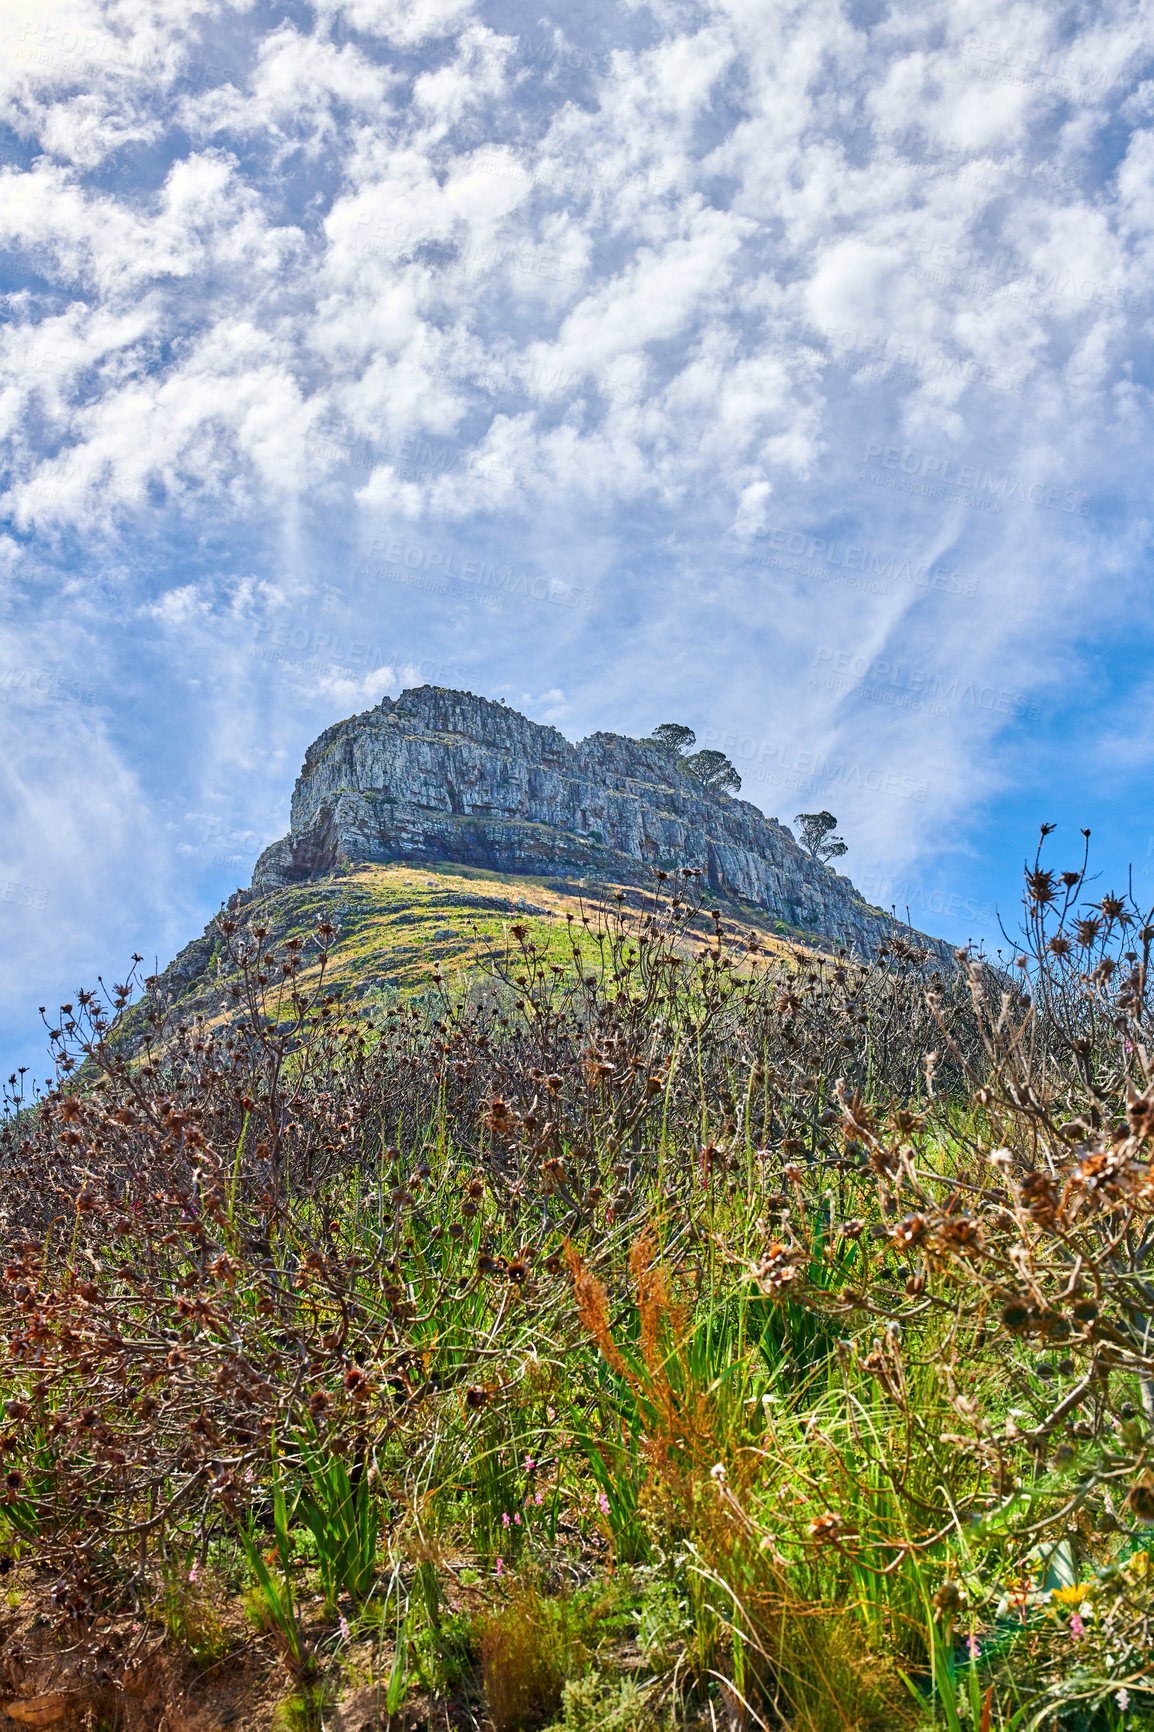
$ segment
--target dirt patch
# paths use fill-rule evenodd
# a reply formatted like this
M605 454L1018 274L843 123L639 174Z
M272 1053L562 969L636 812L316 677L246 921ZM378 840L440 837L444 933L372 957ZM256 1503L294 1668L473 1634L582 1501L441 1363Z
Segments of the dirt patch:
M49 1609L47 1589L28 1593L0 1619L0 1724L60 1727L61 1732L98 1732L214 1732L223 1727L267 1728L287 1683L264 1642L241 1641L236 1651L203 1670L188 1656L172 1651L158 1627L141 1624L129 1616L101 1620L83 1635L62 1626Z

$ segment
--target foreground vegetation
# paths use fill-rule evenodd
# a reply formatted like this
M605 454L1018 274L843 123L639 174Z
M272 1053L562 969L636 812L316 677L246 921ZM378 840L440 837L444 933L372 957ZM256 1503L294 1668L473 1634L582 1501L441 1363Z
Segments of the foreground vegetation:
M181 1022L154 993L135 1006L131 1044L121 1037L136 982L65 1005L51 1030L61 1084L42 1100L13 1100L0 1143L5 1498L0 1509L6 1603L0 1693L26 1722L158 1726L176 1696L215 1706L206 1724L535 1726L653 1728L658 1725L1078 1729L1154 1726L1150 1615L1154 1574L1154 1338L1150 924L1122 897L1084 902L1085 867L1057 876L1038 860L1028 877L1021 954L1005 973L968 956L943 975L899 935L870 962L731 940L719 916L702 942L695 878L659 879L646 905L567 910L566 933L516 920L466 990L437 968L420 998L350 1006L326 979L334 925L272 943L258 904L219 921L230 1018Z

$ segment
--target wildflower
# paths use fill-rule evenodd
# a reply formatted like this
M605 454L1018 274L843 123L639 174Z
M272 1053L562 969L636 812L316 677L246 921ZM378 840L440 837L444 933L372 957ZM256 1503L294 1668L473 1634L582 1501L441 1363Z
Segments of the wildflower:
M198 1580L198 1569L195 1563L189 1569L188 1579L190 1583L195 1584Z
M524 1467L526 1472L532 1472L535 1465L534 1460L530 1455L526 1455Z
M610 1508L608 1497L604 1491L598 1493L597 1503L599 1508L603 1514L608 1515Z
M502 1524L505 1529L508 1529L510 1522L509 1514L507 1511L502 1513Z
M976 1637L972 1633L968 1639L967 1645L969 1656L971 1660L977 1660L980 1653L980 1646Z
M710 1477L719 1484L723 1483L727 1477L726 1473L726 1469L723 1463L719 1461L710 1469Z
M1124 1712L1128 1709L1130 1702L1130 1698L1127 1690L1124 1686L1116 1692L1115 1700L1120 1710Z
M513 1520L516 1525L521 1525L522 1518L520 1512L518 1511L514 1513Z
M1076 1640L1080 1638L1085 1632L1085 1626L1082 1620L1078 1614L1074 1613L1070 1622L1070 1629L1072 1638Z
M340 1618L339 1625L341 1636L346 1642L350 1640L351 1636L351 1631L346 1616L342 1614Z
M543 1493L539 1490L535 1493L534 1502L539 1507L543 1502Z
M503 1562L502 1558L499 1554L496 1559L495 1570L496 1575L500 1578L503 1574Z

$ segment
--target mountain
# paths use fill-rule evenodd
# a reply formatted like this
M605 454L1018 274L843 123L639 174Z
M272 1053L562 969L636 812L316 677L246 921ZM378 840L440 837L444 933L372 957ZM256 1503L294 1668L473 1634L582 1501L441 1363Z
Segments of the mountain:
M608 889L636 908L655 888L654 870L696 869L729 938L755 931L769 950L783 943L868 952L899 935L949 969L955 965L950 945L911 930L863 900L848 878L811 859L786 828L747 802L704 789L669 746L602 732L572 746L559 732L473 694L424 686L327 729L310 747L292 798L290 833L260 854L250 889L236 892L227 905L250 928L260 920L274 946L293 936L308 940L323 919L338 929L324 979L351 999L427 987L433 968L464 980L519 915L530 914L557 933L558 960L564 964L589 902ZM149 986L149 997L125 1014L124 1035L135 1048L154 1000L212 1021L230 1015L231 969L214 919ZM687 939L705 940L714 926L704 912L686 928ZM312 985L318 964L314 958L299 977L303 989Z
M652 886L654 869L700 868L711 892L749 906L796 933L869 951L892 934L892 919L865 902L848 878L812 859L787 828L744 801L702 787L671 746L600 732L574 745L556 730L471 693L423 685L327 729L310 747L292 799L290 833L261 853L251 886L258 895L369 862L450 863L520 876L565 876Z

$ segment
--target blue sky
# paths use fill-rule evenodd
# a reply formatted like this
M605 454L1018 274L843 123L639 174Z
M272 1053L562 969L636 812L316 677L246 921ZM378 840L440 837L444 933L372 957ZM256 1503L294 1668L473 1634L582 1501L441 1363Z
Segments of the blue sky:
M332 722L426 679L501 698L576 739L598 728L638 734L676 718L731 753L752 802L785 821L818 804L834 810L851 849L843 865L866 892L950 939L993 939L1041 820L1055 821L1054 864L1070 865L1088 824L1103 882L1154 896L1149 475L1154 21L1150 4L625 3L557 8L467 0L369 0L269 7L158 0L5 0L0 16L1 417L5 447L0 624L0 1051L4 1065L44 1066L36 1008L121 971L133 949L164 964L286 828L291 787L310 739Z

